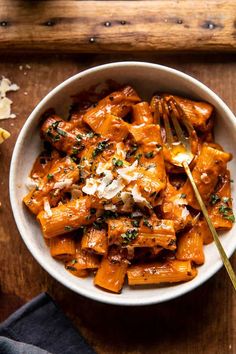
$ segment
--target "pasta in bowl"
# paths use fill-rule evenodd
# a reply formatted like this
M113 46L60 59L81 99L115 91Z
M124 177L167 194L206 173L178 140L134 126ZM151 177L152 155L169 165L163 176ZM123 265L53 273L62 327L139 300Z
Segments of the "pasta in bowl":
M207 206L214 226L221 230L231 230L234 221L230 183L230 175L227 165L232 156L221 147L213 137L213 128L214 105L198 99L194 100L166 89L156 96L149 95L149 101L139 93L139 86L131 83L131 85L122 85L115 91L110 92L104 97L90 101L80 98L72 108L68 119L64 119L57 111L47 111L40 123L40 136L46 143L46 149L37 157L30 175L32 188L28 194L24 196L24 203L36 217L52 256L64 262L66 270L78 277L80 283L77 290L85 281L92 283L90 275L94 274L95 291L108 290L100 300L116 303L132 304L156 302L161 301L156 299L141 302L134 297L133 301L126 300L126 293L149 292L153 295L163 291L163 287L144 288L139 285L166 283L168 292L172 289L170 283L176 283L173 289L192 283L199 277L197 267L205 262L204 245L212 241L211 235L198 207L190 186L182 169L172 165L166 148L164 131L157 123L157 117L165 107L169 110L168 101L173 97L183 113L194 127L196 133L192 145L192 151L195 157L191 166L195 180ZM120 295L114 295L121 292L126 276L129 284ZM112 299L121 297L125 294L121 302ZM128 289L136 285L133 291ZM69 273L66 277L74 278Z

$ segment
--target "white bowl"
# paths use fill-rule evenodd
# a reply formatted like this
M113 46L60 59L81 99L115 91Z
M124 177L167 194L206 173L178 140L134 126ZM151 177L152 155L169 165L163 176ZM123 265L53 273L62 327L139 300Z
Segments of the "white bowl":
M119 62L95 67L84 71L66 80L55 88L38 104L25 123L18 137L12 157L10 172L10 196L13 212L17 226L24 241L29 250L42 267L52 276L65 286L78 293L98 301L119 305L142 305L158 303L169 300L189 292L207 280L220 269L222 263L216 247L213 243L204 247L206 259L205 264L198 268L198 276L191 281L175 285L160 287L155 286L143 288L133 288L125 286L121 294L113 294L102 290L94 286L91 278L83 279L75 277L65 270L64 265L52 258L48 249L43 240L39 226L35 219L23 205L22 198L27 192L25 185L26 180L36 157L42 149L39 134L39 123L41 115L46 109L54 107L58 114L62 115L68 112L71 101L70 97L74 94L89 88L94 85L104 83L107 79L112 79L121 84L130 83L142 97L150 98L155 91L163 91L181 94L190 97L207 101L215 106L217 113L217 118L215 130L216 141L223 145L226 150L236 155L236 121L234 115L223 101L205 85L193 78L179 71L159 65L142 62ZM235 226L221 237L222 243L228 256L231 256L236 247ZM236 168L232 161L229 165L232 178L236 180Z

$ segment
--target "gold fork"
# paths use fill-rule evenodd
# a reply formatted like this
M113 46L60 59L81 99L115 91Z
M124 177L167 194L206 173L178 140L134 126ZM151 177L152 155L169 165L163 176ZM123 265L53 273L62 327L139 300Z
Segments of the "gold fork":
M227 256L222 246L217 233L212 223L207 210L192 175L189 165L194 157L191 150L191 137L194 135L195 131L192 125L186 118L182 109L178 106L173 97L169 97L168 103L162 98L158 99L156 112L154 115L157 121L156 121L160 126L160 119L162 116L166 135L166 146L171 154L171 162L177 166L183 167L188 177L194 191L197 200L214 239L224 265L232 282L234 288L236 291L236 276ZM176 116L179 116L181 113L181 120L187 129L189 136L187 139ZM171 127L169 118L170 116L178 141L175 141Z

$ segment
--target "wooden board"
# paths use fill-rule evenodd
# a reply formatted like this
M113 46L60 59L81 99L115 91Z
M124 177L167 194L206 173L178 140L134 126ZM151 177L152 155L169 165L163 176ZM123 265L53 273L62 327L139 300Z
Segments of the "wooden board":
M79 329L91 345L101 354L138 354L142 353L187 354L232 354L236 352L236 298L229 280L224 269L202 286L178 299L162 304L137 308L116 307L95 302L80 296L67 289L53 279L38 265L29 252L21 239L12 216L9 199L8 180L10 160L15 141L20 130L30 112L46 93L63 80L85 68L110 61L131 59L136 60L144 60L167 65L181 70L201 80L222 97L232 110L236 112L235 88L236 76L236 62L233 55L218 56L194 55L163 56L157 55L120 55L39 56L1 57L0 68L0 75L5 75L21 87L19 91L11 94L13 105L12 109L17 115L16 120L6 120L0 124L9 130L13 136L0 147L0 164L1 168L0 193L0 200L3 204L0 213L0 321L4 319L13 311L28 300L43 291L47 291L56 301ZM236 255L231 261L236 270ZM31 69L25 68L27 63Z
M236 51L236 0L225 1L219 0L195 0L121 1L88 1L64 0L28 1L24 0L18 1L0 0L0 50L14 51L75 52L95 53L121 51L125 52L140 51L210 51L214 50L223 51Z

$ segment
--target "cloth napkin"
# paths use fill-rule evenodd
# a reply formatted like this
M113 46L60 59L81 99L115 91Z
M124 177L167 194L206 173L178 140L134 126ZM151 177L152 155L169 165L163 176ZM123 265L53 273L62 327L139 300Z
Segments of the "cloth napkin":
M56 305L48 294L43 293L38 296L12 314L7 320L0 324L0 353L3 354L96 354L94 350L87 344L79 332L74 328L70 322Z

